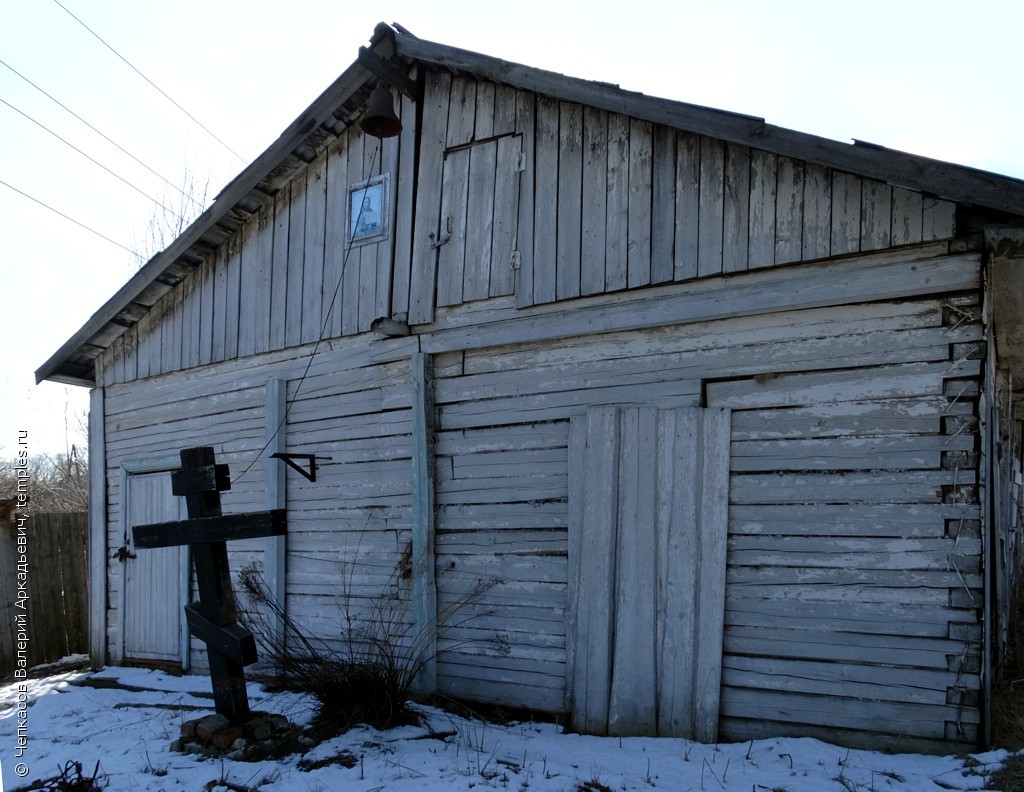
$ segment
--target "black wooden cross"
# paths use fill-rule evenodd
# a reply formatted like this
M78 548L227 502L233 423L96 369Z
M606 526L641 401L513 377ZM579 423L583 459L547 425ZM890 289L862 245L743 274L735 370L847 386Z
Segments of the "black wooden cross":
M220 492L231 489L228 465L216 464L212 447L181 449L181 469L172 473L172 491L174 495L186 497L188 520L133 527L133 535L136 549L189 545L199 591L199 601L188 604L185 609L190 632L207 644L215 708L234 725L241 725L250 717L243 667L257 660L254 638L249 631L237 623L237 610L231 582L226 542L230 540L283 535L286 531L285 509L222 516Z

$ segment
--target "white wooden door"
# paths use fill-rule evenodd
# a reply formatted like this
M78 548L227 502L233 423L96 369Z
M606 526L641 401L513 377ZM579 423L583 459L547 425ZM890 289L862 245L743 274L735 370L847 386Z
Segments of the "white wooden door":
M187 573L187 549L183 547L135 550L131 537L131 527L184 518L184 499L172 495L169 472L127 475L128 545L123 567L124 579L123 659L126 663L149 664L178 664L182 663L183 573Z
M584 417L574 420L570 440L569 611L568 703L575 725L582 731L599 734L678 736L708 741L716 740L722 659L729 471L729 411L714 409L601 408L591 408Z

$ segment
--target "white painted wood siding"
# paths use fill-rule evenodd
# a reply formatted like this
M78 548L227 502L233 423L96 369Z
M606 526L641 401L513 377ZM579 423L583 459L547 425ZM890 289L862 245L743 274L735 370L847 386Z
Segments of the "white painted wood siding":
M452 602L480 579L497 582L439 635L438 682L443 691L482 700L562 711L571 652L566 625L570 554L569 426L594 408L723 408L732 411L728 556L720 729L730 739L772 733L812 733L849 742L892 742L874 723L899 723L905 746L936 747L944 740L968 742L977 722L980 575L977 428L980 257L968 254L938 255L934 248L861 256L840 264L787 267L784 286L764 283L766 272L674 286L648 297L594 296L573 312L554 305L497 314L453 307L435 332L415 339L371 342L366 334L324 343L299 389L312 344L105 388L110 552L120 545L119 465L125 460L165 456L197 441L211 444L238 476L266 442L265 387L269 378L288 381L287 448L330 456L315 486L289 472L288 608L302 624L335 641L346 601L362 609L393 581L410 547L412 484L410 356L421 348L433 354L437 440L437 602ZM263 508L266 461L258 460L225 496L225 511ZM262 543L239 544L231 556L234 567L262 557Z

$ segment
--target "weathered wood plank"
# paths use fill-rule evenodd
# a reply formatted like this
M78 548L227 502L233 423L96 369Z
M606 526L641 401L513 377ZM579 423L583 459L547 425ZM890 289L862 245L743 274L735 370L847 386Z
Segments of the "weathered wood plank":
M435 439L433 399L433 377L431 357L416 352L413 356L411 377L413 413L412 441L413 485L411 561L413 587L411 613L415 634L424 646L424 664L413 683L420 692L433 692L437 685L436 649L437 631L437 596L434 576L435 564L434 546L435 520L435 504L434 465Z
M732 144L726 147L725 165L723 251L723 272L735 272L747 269L748 261L750 194L750 179L751 161L749 148Z
M861 218L861 178L852 174L834 171L832 180L831 255L835 256L855 252L860 249Z
M723 620L726 586L725 580L727 527L730 480L728 472L730 413L726 410L710 409L704 411L700 455L701 462L700 485L700 560L697 590L700 594L694 642L694 737L707 743L717 740L722 661Z
M618 411L612 408L599 408L589 412L584 420L586 428L581 434L586 447L573 450L583 458L582 469L573 468L583 475L583 483L575 482L570 485L573 490L584 493L584 497L570 506L570 536L575 525L578 534L586 529L587 541L571 540L579 553L572 566L573 587L576 594L576 633L572 638L575 647L571 702L574 720L583 730L601 733L607 729L612 675L611 661L613 644L613 584L615 569L615 525L618 508L617 498L619 417Z
M893 187L892 198L892 213L891 240L893 245L901 245L917 243L923 241L923 195L919 192L899 187Z
M489 288L487 294L492 297L513 294L515 289L514 255L521 255L517 229L517 220L520 209L520 185L522 178L519 169L520 160L523 156L523 141L521 135L500 138L497 142L495 170L493 229L491 249Z
M520 257L519 267L516 271L516 303L519 308L534 305L534 240L535 210L534 203L537 167L535 118L536 114L536 97L531 93L518 91L516 95L516 130L522 134L524 171L521 175L518 221L517 249Z
M581 287L582 195L583 161L583 108L579 104L559 103L558 144L557 208L556 269L556 297L560 300L579 296Z
M533 256L533 304L553 302L557 297L557 246L559 142L559 105L557 100L538 96L535 122L534 217Z
M306 202L308 191L307 178L307 168L291 183L288 210L287 257L287 279L280 284L286 289L285 347L297 346L303 341L304 308L304 291Z
M303 286L302 343L315 342L320 339L323 332L324 301L323 297L325 289L333 288L334 284L325 284L324 279L326 219L327 201L327 158L322 155L308 168L307 191L305 211L305 237L303 249Z
M321 311L319 319L321 328L326 328L325 337L336 337L342 335L343 321L354 321L349 317L356 309L354 295L349 295L346 288L351 281L347 276L350 268L358 269L359 249L350 247L347 236L347 230L353 221L348 215L348 186L361 180L360 176L350 178L347 160L351 153L354 131L348 130L333 143L327 152L324 177L326 181L325 196L325 229ZM359 145L360 165L362 152Z
M924 241L943 239L954 237L956 230L956 203L928 196L923 199L922 214L922 236Z
M700 140L700 177L698 216L698 276L705 277L722 272L723 239L724 225L725 155L725 144L720 140L703 136Z
M806 163L804 177L803 210L803 222L801 248L803 261L825 258L830 255L831 241L832 174L830 169L816 164Z
M462 303L466 261L466 241L468 229L469 177L471 153L472 149L460 149L445 154L441 209L441 222L438 232L438 241L446 240L438 250L437 301L438 306L455 305Z
M774 260L777 265L799 261L804 257L802 247L804 227L804 210L805 196L804 192L805 170L805 162L785 157L779 157L777 161L777 184L775 234L776 235Z
M469 143L474 139L476 119L476 96L478 81L472 78L455 76L451 79L450 100L448 107L448 119L446 137L446 147L450 149L454 147L463 146Z
M409 317L410 286L412 275L412 242L414 211L415 149L419 131L415 104L411 98L403 94L401 98L400 111L403 127L399 142L394 208L395 212L394 235L393 281L391 290L392 310L391 316L399 321L407 321ZM388 315L387 311L381 311L380 316Z
M629 160L629 118L610 112L607 121L607 147L606 210L607 226L605 238L605 291L616 291L626 288L628 281L628 241L629 235L628 218Z
M693 650L696 631L696 607L677 607L675 603L696 602L701 532L699 518L698 493L699 459L695 453L700 432L699 411L695 410L662 411L660 418L661 441L657 458L659 498L658 529L658 572L661 589L657 608L658 672L658 734L662 736L692 734L695 675L693 671Z
M269 283L271 291L268 336L268 349L277 350L284 348L287 344L286 336L287 326L287 289L289 273L289 222L290 193L288 189L283 189L275 198L273 206L273 239L270 257Z
M607 137L608 114L587 106L584 110L583 143L583 160L581 214L582 221L581 260L581 293L585 295L605 292L606 217L608 164Z
M652 124L632 118L629 125L629 143L627 272L627 286L631 288L647 285L651 282L652 158Z
M442 170L447 131L451 74L430 69L425 76L420 147L418 186L414 223L416 232L412 245L411 283L408 321L413 324L433 321L435 293L437 278L437 255L433 245L443 221L441 216Z
M755 148L751 153L749 253L749 269L774 266L775 261L777 202L777 155Z
M656 584L656 555L650 551L656 544L655 521L657 491L656 455L650 452L657 447L657 411L653 408L623 410L620 417L620 445L618 451L618 490L619 522L616 539L616 573L614 589L614 639L612 651L612 675L607 730L610 735L656 735L657 731Z
M652 152L652 209L651 228L651 283L663 283L672 281L675 276L674 255L676 167L676 130L657 124L653 129Z
M696 277L698 272L700 177L700 138L694 134L679 132L676 138L675 226L674 231L675 245L674 280L681 281Z
M888 184L870 179L863 179L862 184L861 237L860 249L865 251L885 248L891 245L892 205L892 188Z

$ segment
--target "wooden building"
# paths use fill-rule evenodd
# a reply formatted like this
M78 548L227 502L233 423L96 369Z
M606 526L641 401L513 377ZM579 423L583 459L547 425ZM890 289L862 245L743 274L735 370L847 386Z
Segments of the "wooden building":
M91 387L92 652L95 662L203 665L201 645L190 643L180 612L190 586L185 550L132 552L129 527L180 516L167 480L181 447L210 444L233 471L225 511L286 507L288 537L240 544L232 564L261 560L271 589L297 621L328 639L338 635L342 608L368 604L403 568L415 592L409 616L425 624L484 580L489 585L456 622L439 624L425 685L457 697L570 714L576 727L592 733L682 735L709 741L803 734L854 745L945 751L984 744L991 685L1004 661L1019 521L1021 346L1024 182L857 142L853 146L774 127L757 118L649 97L425 41L382 25L357 59L178 239L144 266L37 373L37 377ZM397 138L371 138L357 123L378 80L391 86L403 127ZM268 456L275 451L320 456L315 483Z

